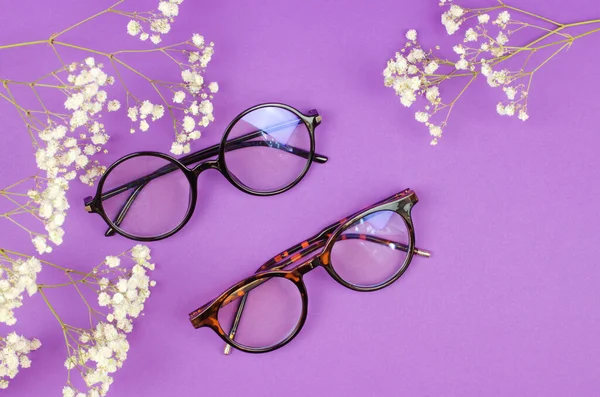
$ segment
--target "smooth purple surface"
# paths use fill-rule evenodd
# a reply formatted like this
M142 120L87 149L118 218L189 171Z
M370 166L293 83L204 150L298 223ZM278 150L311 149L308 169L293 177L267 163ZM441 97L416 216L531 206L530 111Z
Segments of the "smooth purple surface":
M160 396L496 396L596 396L600 387L600 310L600 251L598 86L600 57L598 35L587 37L546 65L533 80L529 122L503 118L494 113L500 93L478 81L457 105L443 141L432 149L426 132L402 106L380 76L386 62L403 43L405 29L416 27L425 45L436 45L445 34L436 1L246 1L198 2L186 0L168 41L175 43L197 31L216 43L216 53L206 79L218 81L222 89L215 99L215 123L205 131L196 149L218 141L226 124L243 109L265 101L282 101L305 111L316 107L324 116L317 133L317 150L331 158L326 165L315 164L304 181L290 192L268 199L242 194L217 173L206 172L200 179L198 209L187 227L169 240L151 244L158 283L130 338L131 350L123 368L117 372L110 397ZM421 200L413 211L418 245L433 251L432 259L416 258L407 273L394 285L377 293L358 293L342 288L321 271L311 272L306 279L310 301L308 321L300 335L285 348L266 355L222 354L223 344L212 331L192 329L186 314L250 273L271 256L313 234L322 227L406 187L414 188ZM42 339L43 348L32 355L33 367L22 372L2 394L13 397L59 395L66 378L64 342L58 325L38 295L17 311L17 331ZM107 2L19 0L4 3L0 17L0 44L41 39L111 4ZM109 254L119 253L134 244L120 237L104 238L105 222L84 212L80 201L93 190L75 184L69 196L72 207L66 223L65 243L44 259L79 269L89 269ZM2 141L0 147L1 187L35 172L28 136L15 110L0 101ZM124 36L126 20L110 16L67 36L65 40L104 49L140 47L136 40ZM167 125L131 136L124 121L121 130L112 130L106 163L132 151L147 149L167 151L173 136ZM50 49L0 51L0 76L32 78L56 65ZM598 0L538 0L513 2L551 18L570 21L600 17ZM1 246L33 253L25 235L2 220ZM157 2L139 0L126 8L144 10L154 8ZM59 295L57 309L68 312L73 302ZM67 316L75 319L85 315L85 308L77 306ZM157 75L168 69L151 64ZM490 5L492 0L469 3Z

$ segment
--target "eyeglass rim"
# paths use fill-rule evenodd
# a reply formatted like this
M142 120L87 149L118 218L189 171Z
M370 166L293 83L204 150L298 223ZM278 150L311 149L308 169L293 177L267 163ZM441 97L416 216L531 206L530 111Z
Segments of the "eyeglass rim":
M306 287L301 276L291 271L280 270L261 273L256 274L239 282L235 285L227 290L228 294L222 294L215 303L215 309L213 317L216 322L211 322L208 326L216 332L223 341L240 350L250 353L264 353L279 349L293 340L302 329L305 324L308 314L308 296ZM284 278L291 281L298 288L302 302L302 311L295 327L282 341L270 346L258 348L244 345L235 341L235 339L230 339L227 333L222 327L218 317L218 313L223 302L234 292L238 289L257 280L265 278L272 278L277 277Z
M308 172L313 162L315 154L315 139L314 132L317 124L314 116L306 115L291 106L281 103L263 103L247 109L234 118L229 124L224 133L220 142L218 161L223 174L229 182L242 191L257 196L268 196L280 194L296 186L304 177ZM270 107L274 107L286 110L297 116L305 126L309 134L310 142L310 153L303 170L295 179L287 185L274 190L264 191L253 189L242 183L227 166L225 149L228 138L235 125L248 114L257 110Z
M317 255L322 259L327 258L328 264L322 263L325 270L340 284L352 290L362 292L373 292L384 288L392 284L400 278L407 270L414 256L415 240L414 226L411 219L410 214L411 207L407 210L398 207L395 202L391 202L380 207L372 208L367 211L349 219L342 225L340 225L328 240L322 250L321 254ZM332 254L333 247L337 241L337 237L341 235L346 229L362 218L381 211L391 211L396 213L404 220L408 235L408 251L400 268L388 279L377 284L369 286L363 286L351 283L346 280L338 274L333 265Z
M193 215L197 201L197 180L193 171L188 168L176 158L164 153L152 151L142 151L132 153L122 157L111 165L103 175L98 184L97 191L97 197L101 197L103 188L109 174L121 164L133 158L140 157L157 157L168 161L176 165L180 171L182 171L188 181L190 190L190 200L188 200L188 206L185 216L175 228L156 236L138 236L124 230L115 224L105 211L103 200L94 198L97 211L108 225L119 234L130 239L143 242L149 242L161 240L171 236L183 228L189 221Z

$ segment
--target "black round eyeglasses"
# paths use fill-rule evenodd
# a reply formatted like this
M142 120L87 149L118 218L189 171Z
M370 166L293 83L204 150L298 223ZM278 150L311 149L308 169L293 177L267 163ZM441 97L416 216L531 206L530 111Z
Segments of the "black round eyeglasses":
M315 153L314 131L323 119L315 109L303 114L291 106L275 103L266 103L249 108L233 119L226 129L220 143L177 159L159 152L138 152L127 155L111 165L100 179L95 196L84 198L85 211L99 214L108 225L105 236L112 236L116 233L131 239L141 241L156 241L169 237L184 227L193 214L197 199L197 178L204 170L217 169L232 184L243 192L258 196L269 196L283 193L298 184L307 173L313 161L324 164L329 158Z

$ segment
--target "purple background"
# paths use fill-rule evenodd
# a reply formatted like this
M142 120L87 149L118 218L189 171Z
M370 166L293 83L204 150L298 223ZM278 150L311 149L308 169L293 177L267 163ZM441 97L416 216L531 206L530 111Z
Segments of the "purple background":
M318 108L325 118L317 133L317 150L331 157L327 165L315 165L304 181L290 192L273 198L258 198L240 193L215 172L201 175L198 209L186 228L170 240L152 244L158 283L130 339L131 351L123 369L119 370L109 396L221 395L274 396L416 396L597 395L600 386L599 231L600 213L598 93L600 55L597 35L583 39L544 67L534 80L527 123L494 114L500 93L478 81L457 106L440 146L431 149L427 133L399 103L392 90L383 86L381 73L388 58L404 43L403 34L407 28L417 28L425 46L435 45L444 34L436 1L242 1L201 2L186 0L167 42L175 43L197 31L216 43L216 53L207 75L222 87L215 101L215 121L194 146L200 148L218 141L226 124L244 108L266 101L282 101L303 110ZM433 251L432 259L417 258L399 282L381 292L366 294L343 289L320 270L306 276L310 302L308 322L299 336L285 348L267 355L222 354L223 344L212 331L192 329L186 314L251 272L266 259L318 231L322 227L405 187L414 188L421 200L413 211L418 245ZM59 327L38 295L17 312L17 331L41 338L44 347L33 355L33 368L23 371L2 394L14 397L59 395L66 378L64 347ZM4 3L0 19L0 44L41 39L107 6L110 2L18 0ZM85 215L80 200L93 190L75 184L69 195L72 207L67 220L65 243L45 258L73 268L88 269L108 255L128 249L134 244L120 237L102 238L105 227L100 217ZM0 186L32 174L36 170L27 135L14 109L0 102L3 141L0 147ZM101 49L138 48L140 43L124 35L126 21L116 16L108 16L63 39ZM166 127L131 136L121 118L121 131L113 127L106 162L142 148L167 151L173 135ZM50 49L0 51L0 75L36 74L56 65ZM553 19L573 21L600 17L598 1L535 0L519 4ZM1 246L33 253L24 233L2 222ZM126 9L154 9L156 1L134 1ZM69 310L68 298L57 296L59 310ZM85 315L80 306L68 316ZM468 4L492 5L492 0ZM162 65L146 65L161 72Z

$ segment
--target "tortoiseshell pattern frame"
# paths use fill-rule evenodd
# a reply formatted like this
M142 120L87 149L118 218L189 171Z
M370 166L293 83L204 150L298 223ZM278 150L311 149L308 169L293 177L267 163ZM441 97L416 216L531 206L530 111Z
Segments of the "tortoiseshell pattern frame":
M416 193L409 188L343 219L325 228L312 237L290 248L264 263L254 275L239 282L228 289L218 297L190 313L189 318L195 328L210 327L227 345L224 353L229 354L230 347L249 353L265 353L281 348L292 340L302 329L307 317L308 298L303 276L307 273L322 266L334 280L346 287L356 291L368 292L383 289L398 280L407 269L411 262L414 254L426 257L430 256L429 252L415 247L415 236L411 213L412 208L418 201ZM302 300L303 306L300 319L296 327L287 338L274 345L262 348L253 348L237 343L234 338L249 291L273 277L282 277L290 280L298 287ZM334 243L344 239L355 238L377 242L407 252L404 262L394 275L382 283L371 286L360 286L348 282L338 275L331 263L331 254ZM341 234L356 221L373 213L386 210L395 212L400 215L406 224L409 240L408 245L364 234ZM225 332L218 319L218 312L221 307L239 299L237 312L229 334ZM312 258L289 270L283 269L307 256ZM322 249L320 253L315 255L318 249Z
M118 160L110 166L99 180L95 196L84 198L84 204L87 212L99 214L107 224L108 228L105 233L106 238L117 233L127 238L138 241L156 241L164 239L174 234L183 228L192 217L197 199L197 181L200 174L209 169L214 169L220 172L230 183L243 192L257 196L270 196L280 194L289 190L295 186L304 178L313 162L324 163L329 159L315 152L315 130L322 120L322 116L314 109L305 114L288 105L277 103L264 103L247 109L234 118L227 127L220 143L177 159L166 154L151 151L137 152L127 155ZM296 115L306 127L310 136L310 151L282 144L273 147L307 159L305 167L295 180L286 186L272 191L262 191L254 190L246 186L241 182L228 170L225 158L225 152L264 143L261 141L250 141L262 134L260 130L228 140L229 135L234 125L250 112L267 107L275 107L284 109ZM132 235L119 227L133 203L143 188L153 179L177 170L183 172L190 185L190 200L184 219L173 229L161 235L148 237ZM161 158L168 161L168 165L162 167L151 174L137 179L107 192L102 192L107 176L122 163L137 156L152 156ZM131 188L135 188L115 218L110 220L103 207L102 201ZM186 166L198 163L193 169ZM209 161L214 155L218 158Z

